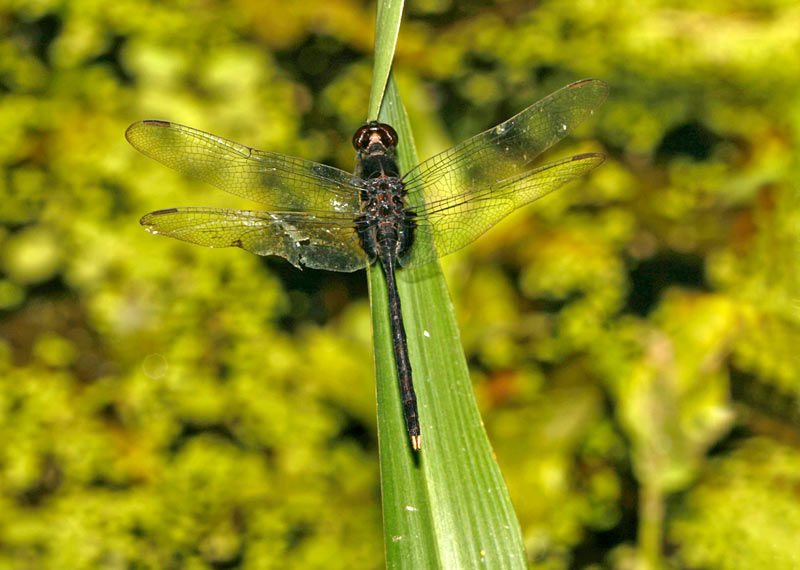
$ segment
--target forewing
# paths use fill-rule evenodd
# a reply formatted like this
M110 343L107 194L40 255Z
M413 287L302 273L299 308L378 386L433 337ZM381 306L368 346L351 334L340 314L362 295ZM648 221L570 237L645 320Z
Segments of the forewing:
M489 185L524 173L534 158L569 133L588 116L606 99L608 88L603 81L590 79L576 82L553 93L497 126L473 137L421 163L404 176L410 203L414 205L429 204L461 193L477 191Z
M179 172L206 182L235 195L266 205L271 209L286 211L330 211L356 214L359 210L360 189L354 185L354 176L338 169L310 161L275 153L267 153L196 129L171 122L149 120L135 123L128 128L125 135L131 145L147 156Z
M400 260L403 266L419 266L466 246L515 209L534 201L592 170L604 161L604 155L592 153L579 155L552 163L476 190L445 198L429 204L417 210L418 222L415 239L420 243L432 242L435 248L425 247L412 247L408 255Z
M350 272L365 267L369 260L360 245L352 218L348 215L338 215L325 213L315 214L304 212L271 212L202 208L173 208L153 212L144 216L140 222L151 233L160 234L207 247L238 247L259 255L276 255L284 258L297 267L305 267L335 271Z

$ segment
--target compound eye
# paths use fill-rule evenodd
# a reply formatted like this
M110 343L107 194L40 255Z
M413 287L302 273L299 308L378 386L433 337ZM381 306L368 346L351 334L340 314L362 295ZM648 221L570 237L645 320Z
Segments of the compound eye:
M397 133L391 126L373 121L359 128L354 135L352 142L356 150L362 151L366 151L372 142L376 142L374 138L377 134L380 144L387 148L393 148L397 145L398 139Z
M369 139L370 131L374 128L370 125L364 125L357 130L354 135L352 141L353 146L357 150L366 150L369 143Z
M384 124L379 125L380 128L381 140L384 145L388 148L392 148L396 146L398 142L398 136L396 132L390 125Z

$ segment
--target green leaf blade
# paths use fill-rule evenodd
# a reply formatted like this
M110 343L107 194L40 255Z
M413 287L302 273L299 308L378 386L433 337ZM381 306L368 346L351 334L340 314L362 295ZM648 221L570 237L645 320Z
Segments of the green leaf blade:
M376 24L376 36L374 48L374 58L373 73L368 114L368 121L377 120L381 104L390 73L400 27L404 2L403 0L387 0L378 2Z
M451 302L438 261L416 269L400 269L397 274L421 423L422 449L417 453L412 451L406 434L396 377L383 272L377 264L369 269L378 391L378 415L387 565L391 568L454 568L459 567L526 568L521 532L508 493L478 412ZM402 172L407 171L418 162L409 125L394 79L390 76L378 119L395 127L399 135L398 160Z

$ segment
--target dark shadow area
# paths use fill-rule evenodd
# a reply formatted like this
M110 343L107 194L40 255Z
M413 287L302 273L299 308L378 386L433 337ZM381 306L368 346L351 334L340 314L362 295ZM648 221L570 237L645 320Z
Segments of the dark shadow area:
M620 510L620 517L616 525L604 530L584 527L584 533L581 540L573 550L569 568L575 570L591 567L604 568L609 567L608 555L613 549L621 544L635 544L638 530L639 494L639 484L631 469L631 464L625 459L619 459L613 465L614 471L619 478L621 495L617 503ZM614 417L614 403L608 392L603 392L603 406L605 410L604 417ZM586 477L579 473L575 476L578 482L585 481ZM580 467L582 463L579 457L575 463ZM617 428L617 432L624 433L624 431ZM630 449L625 455L630 456Z
M335 412L341 418L339 431L330 438L329 442L330 446L335 446L346 441L352 441L356 443L361 450L368 454L373 454L377 449L377 443L374 432L375 428L374 424L367 425L362 419L349 412L348 410L332 402L327 403Z
M227 570L241 567L244 559L244 555L242 549L240 548L233 557L227 560L216 560L209 563L212 568L219 570Z
M310 88L316 102L318 94L332 81L340 76L345 68L362 57L361 53L332 36L314 34L304 37L301 42L286 49L275 52L276 60L283 70L299 83Z
M562 298L550 298L540 297L528 300L528 309L540 313L544 313L552 315L556 315L564 309L568 305L584 297L586 292L578 290L573 290L568 293Z
M621 517L617 525L607 530L594 530L585 526L581 542L572 551L572 560L568 567L572 570L580 570L591 567L602 568L608 568L607 559L609 553L621 544L632 544L636 542L638 519L636 508L638 504L638 498L630 490L637 488L637 483L630 475L630 480L623 481L622 488L627 494L622 498L625 505L621 513Z
M16 31L18 36L22 38L29 51L33 54L48 67L52 67L52 63L50 55L50 49L53 42L59 35L63 27L63 21L58 15L50 13L29 21L13 16L10 29Z
M800 447L800 395L788 391L774 384L761 380L754 374L731 365L729 368L731 396L734 402L740 406L738 417L739 423L712 451L729 446L732 450L737 439L742 439L755 435L767 436L796 447Z
M665 134L655 152L655 163L663 164L678 156L687 156L695 160L700 161L708 159L715 145L721 142L723 138L707 128L701 122L692 121L673 128Z
M114 481L102 476L93 478L88 484L89 486L96 489L103 489L107 491L122 492L128 491L136 485L133 481Z
M28 487L19 493L16 498L21 505L28 507L39 507L50 496L54 494L60 486L63 480L63 471L56 457L51 454L47 454L40 460L39 474L38 478Z
M524 0L513 0L499 3L488 0L462 0L457 2L437 3L409 3L405 15L405 20L424 22L435 27L445 29L449 28L461 21L466 21L479 17L484 13L490 13L495 16L499 16L509 25L519 21L520 17L530 9L530 3Z
M637 263L630 269L629 276L631 286L626 305L627 311L645 317L658 303L663 292L667 287L677 285L706 291L710 290L705 282L703 258L698 255L681 253L673 251L662 251L652 257Z
M102 53L87 61L88 65L102 64L107 66L122 85L132 85L134 82L134 78L124 67L121 62L121 53L125 46L127 38L120 35L116 35L109 39L107 50Z
M297 523L287 531L286 542L286 546L288 550L294 550L300 547L303 542L314 535L314 528L312 524L302 521Z
M111 198L110 213L113 216L125 216L125 224L131 223L136 224L138 221L137 217L141 217L144 212L136 210L132 207L130 198L132 191L123 185L111 180L104 180L99 183L106 191L106 195Z
M731 396L734 400L788 422L800 423L800 396L781 390L778 386L761 381L753 374L731 366L729 371L730 377Z
M283 259L272 256L262 257L262 263L274 274L278 276L291 301L290 309L279 321L279 327L291 333L304 321L312 321L318 324L323 324L339 315L343 309L356 300L366 299L368 295L366 273L362 270L349 273L309 269L299 270Z
M753 437L754 432L742 424L737 424L722 438L715 442L713 446L708 449L707 456L708 458L729 456L733 452L741 448L743 442Z
M37 284L28 286L26 298L20 306L8 311L0 310L0 337L6 341L11 350L12 358L15 365L24 366L32 362L35 357L34 349L42 334L53 333L71 341L77 349L77 357L67 366L80 382L88 383L103 375L112 373L116 365L112 363L100 334L85 323L90 322L88 314L79 297L58 274L53 278Z
M183 420L181 430L173 439L168 446L168 450L171 455L176 455L187 445L190 440L196 437L204 435L213 435L241 449L245 447L226 424L218 423L201 424L188 420Z

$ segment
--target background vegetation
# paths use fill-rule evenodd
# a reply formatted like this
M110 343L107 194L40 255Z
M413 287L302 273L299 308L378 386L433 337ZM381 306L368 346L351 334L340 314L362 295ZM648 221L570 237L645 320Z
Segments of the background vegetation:
M366 115L375 7L358 1L282 2L3 1L0 8L0 568L376 568L382 566L373 373L365 276L296 270L280 259L261 259L238 250L208 250L145 234L136 221L147 211L172 206L253 206L178 175L136 153L122 138L128 124L143 117L175 120L255 146L352 169L351 134ZM800 134L800 6L790 0L670 2L500 2L428 0L408 4L395 66L423 158L494 124L557 88L582 77L602 77L613 89L604 107L550 157L598 149L610 160L589 178L520 212L444 263L484 418L520 518L532 568L635 567L796 568L800 517L800 352L798 191Z

